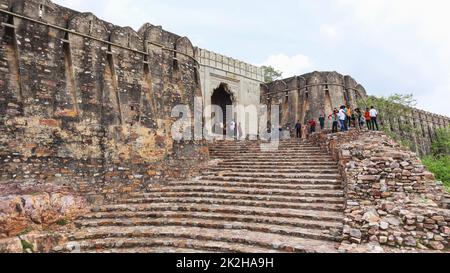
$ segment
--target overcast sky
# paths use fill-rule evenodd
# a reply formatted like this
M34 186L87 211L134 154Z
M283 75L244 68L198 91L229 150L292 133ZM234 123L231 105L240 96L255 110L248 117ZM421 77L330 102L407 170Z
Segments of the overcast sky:
M164 29L189 38L197 46L221 53L257 65L271 65L284 72L284 76L300 75L315 70L332 70L351 75L373 95L389 95L393 93L413 93L418 102L418 107L428 111L450 116L450 15L447 14L450 9L450 1L446 0L282 0L275 1L262 0L230 0L226 1L194 0L188 1L172 0L55 0L53 2L82 11L90 11L105 20L121 26L130 26L137 30L147 21L155 25L162 25Z

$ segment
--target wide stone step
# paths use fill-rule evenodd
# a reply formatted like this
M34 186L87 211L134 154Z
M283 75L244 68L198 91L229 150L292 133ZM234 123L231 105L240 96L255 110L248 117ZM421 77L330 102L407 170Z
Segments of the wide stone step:
M343 188L337 181L333 184L327 183L323 184L311 182L287 182L283 183L279 181L273 181L275 179L268 179L266 183L257 183L262 180L233 177L232 178L218 177L205 177L204 180L199 181L181 182L175 182L174 185L181 186L207 186L229 188L240 188L263 189L276 189L303 190L339 190ZM273 183L278 182L278 184Z
M154 254L158 254L162 253L169 254L201 254L206 252L211 254L222 253L221 251L208 250L208 248L200 249L198 245L189 244L193 247L192 249L185 248L169 247L163 246L168 244L164 239L159 242L153 243L154 242L143 243L150 246L148 247L123 248L117 249L115 246L110 249L106 248L103 248L107 250L97 250L85 251L86 253L93 254ZM105 245L95 245L101 248ZM111 246L110 242L105 246ZM110 239L108 240L116 241L116 239ZM127 240L132 241L135 239L128 239ZM84 242L85 245L90 243ZM151 241L155 241L154 239L150 239ZM161 247L157 247L158 245L162 245ZM235 253L240 253L239 251ZM194 250L194 246L196 249Z
M241 174L231 175L222 174L220 175L204 175L191 182L209 182L220 182L247 183L255 185L259 183L263 185L273 185L276 187L288 185L297 186L310 185L327 186L338 186L341 190L342 186L341 180L337 179L315 178L291 178L287 177L283 178L277 178L263 175L254 177L250 175ZM183 182L178 182L178 185L180 185Z
M169 242L172 238L181 239L191 239L207 241L235 243L243 244L247 246L253 246L272 249L285 252L314 253L336 253L339 243L329 241L308 239L283 235L273 234L269 234L262 232L256 232L245 230L222 230L194 227L166 226L162 227L107 227L87 228L73 235L70 239L78 241L111 238L133 239L144 238L163 238Z
M244 206L212 205L202 205L194 203L188 204L159 203L157 204L120 204L103 206L98 208L95 208L94 211L99 212L117 212L121 211L140 212L144 211L149 212L179 211L186 212L196 212L219 213L234 213L244 215L258 215L270 217L296 218L301 219L316 220L320 221L343 222L343 213L339 212L303 210L297 209L279 209L275 210L271 208Z
M206 186L175 186L177 187L163 188L152 188L152 192L201 192L222 193L245 194L265 195L276 196L283 196L306 197L344 197L344 191L334 190L291 190L269 189L261 189L239 188L229 188Z
M319 240L340 241L343 239L339 236L333 235L328 230L306 229L298 227L284 226L266 224L252 223L230 222L218 220L214 220L182 218L168 219L170 218L148 219L129 218L127 219L107 219L85 220L79 221L75 223L83 228L98 227L134 227L143 226L147 227L154 226L158 227L161 226L197 227L210 229L225 230L244 230L265 233L269 236L273 234L285 235L302 238L306 238Z
M281 150L261 151L248 151L230 150L221 152L215 151L210 151L210 155L213 156L231 157L236 156L259 156L266 157L275 156L284 157L293 156L302 157L327 156L331 156L331 155L322 151L307 151L293 150L289 151L287 150L279 151Z
M122 238L108 238L96 240L86 240L75 242L71 242L69 246L75 243L80 246L81 252L92 253L178 253L183 253L187 254L202 253L251 253L255 252L262 253L280 253L280 251L267 248L255 247L237 243L232 243L216 241L212 241L167 237L161 238ZM66 251L60 251L63 252L69 252L66 246Z
M241 158L235 157L237 158L227 158L226 160L232 161L237 163L238 162L290 162L294 162L298 164L309 163L322 164L326 165L332 163L333 165L335 164L334 160L330 159L324 159L320 158L316 159L310 159L300 158L296 159L288 158L269 158L271 157L263 158Z
M256 215L244 215L229 213L199 212L168 211L162 212L132 212L122 211L116 212L104 212L90 213L84 216L82 220L107 219L111 220L118 219L136 218L145 220L162 218L167 219L186 218L198 221L204 219L214 221L226 221L231 223L235 222L248 223L254 223L276 225L296 227L300 227L310 229L317 229L335 231L341 232L343 229L343 223L339 222L302 219L300 218L291 218L275 217Z
M337 205L338 204L315 203L297 203L299 204L276 202L260 201L242 200L218 199L220 198L210 199L203 198L201 199L197 198L161 197L150 198L146 198L136 198L124 199L119 203L134 204L166 204L170 203L178 205L179 204L188 204L217 205L237 206L256 207L292 209L310 210L327 211L334 211L341 212L345 209L343 204Z
M271 172L273 173L265 172L246 172L242 171L234 172L220 171L222 172L208 172L204 174L210 176L232 177L236 177L267 178L271 178L278 179L276 178L299 179L305 179L306 182L308 179L312 179L329 180L330 182L334 182L342 177L338 174L329 174L313 173L291 172Z
M330 157L326 156L322 157L299 157L295 156L289 157L265 156L256 157L252 156L246 157L247 156L212 156L212 158L217 159L227 160L240 161L265 161L274 162L272 161L280 162L284 162L288 161L289 162L293 161L298 162L334 162L334 160Z
M283 146L278 147L274 146L276 147L246 147L242 148L238 147L231 147L215 148L217 147L211 148L210 146L209 151L215 153L228 153L232 152L245 153L288 153L295 152L304 153L309 152L325 154L327 153L326 151L319 148L314 147L310 148L300 147L281 147Z
M277 167L275 168L282 167L292 167L305 168L312 167L317 168L325 167L330 167L337 168L337 163L333 161L323 161L319 162L311 161L274 161L266 160L268 161L239 160L239 161L231 159L218 159L218 163L217 163L219 167L228 166L240 166L244 167L255 166L267 166L269 165Z
M218 193L200 192L176 192L172 193L168 192L151 192L149 193L131 193L130 196L132 198L158 198L156 197L164 198L168 197L189 198L221 199L236 200L263 201L268 201L288 203L316 203L339 204L344 204L345 200L344 198L320 197L321 198L309 197L299 197L279 196L275 196L247 194Z
M308 168L292 167L279 167L276 169L268 169L264 166L254 166L252 167L248 166L230 165L227 167L209 167L203 171L203 173L214 172L214 173L229 172L239 172L262 173L281 173L279 174L288 173L306 173L327 174L335 174L339 173L338 167L312 167Z
M300 157L331 157L331 156L325 153L321 152L311 152L307 151L303 152L288 152L290 153L282 152L265 153L263 152L255 152L251 153L247 152L229 152L231 151L223 152L211 152L210 150L210 155L215 156L222 156L231 157L235 156L252 157L250 156L259 157L295 157L299 158Z

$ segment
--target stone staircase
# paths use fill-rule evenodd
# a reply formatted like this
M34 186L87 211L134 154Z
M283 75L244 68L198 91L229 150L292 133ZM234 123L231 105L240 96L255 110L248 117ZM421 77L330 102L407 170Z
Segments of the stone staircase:
M190 181L173 181L160 185L154 185L145 193L134 193L114 204L94 208L92 212L75 222L79 229L68 237L72 241L67 245L54 250L58 252L67 252L73 250L84 252L162 252L166 253L175 252L187 253L200 252L264 253L279 252L336 252L342 238L344 201L342 185L337 165L332 158L310 143L293 140L281 142L278 150L261 151L259 142L220 142L210 146L212 160L210 166L204 170L201 176Z

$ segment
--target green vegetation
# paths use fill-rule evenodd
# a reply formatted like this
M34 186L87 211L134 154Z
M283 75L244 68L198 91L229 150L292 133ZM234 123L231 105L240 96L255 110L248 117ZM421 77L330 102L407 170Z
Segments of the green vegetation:
M20 236L26 235L27 234L31 232L32 230L33 232L33 228L31 227L27 227L27 228L23 230L23 231L18 234Z
M436 130L436 139L432 146L433 154L424 158L423 157L423 162L428 169L435 174L436 178L444 183L447 189L450 193L450 126L449 128L439 129Z
M30 243L25 240L21 240L22 247L24 252L34 252L34 248L33 244Z
M428 169L430 171L435 174L436 178L441 181L443 182L446 187L447 191L449 191L450 193L450 156L448 155L446 156L437 157L433 156L427 156L422 160L425 165Z
M262 67L264 70L264 79L266 83L268 83L272 82L281 78L283 73L282 72L277 70L271 66L262 66Z
M66 226L68 223L69 222L65 219L61 219L63 220L59 220L55 223L57 223L57 225L62 226Z

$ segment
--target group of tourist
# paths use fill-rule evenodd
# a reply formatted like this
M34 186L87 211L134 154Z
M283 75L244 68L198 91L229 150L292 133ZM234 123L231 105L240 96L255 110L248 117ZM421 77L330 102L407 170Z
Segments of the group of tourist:
M345 106L341 106L339 110L335 108L332 114L329 115L328 118L332 123L332 133L336 133L340 130L342 132L350 131L351 126L362 131L366 126L368 130L379 130L378 119L379 114L375 107L367 108L364 113L358 108L352 112L350 107ZM315 119L311 119L305 124L303 126L299 120L295 126L297 138L307 138L307 133L311 134L316 132L317 123ZM321 114L318 120L322 132L325 128L325 124L326 120L325 115Z
M378 112L373 105L370 109L366 107L366 111L363 113L360 108L356 108L353 113L350 108L345 106L341 106L339 110L336 107L333 112L329 117L333 123L332 130L333 134L338 132L338 125L340 128L340 130L344 132L347 131L352 127L363 131L366 125L368 130L379 130L378 119Z
M225 135L230 138L235 138L233 139L241 140L243 137L243 131L241 123L237 123L233 120L234 121L229 122L225 128L224 123L219 123L218 126L221 133L222 131L224 136Z

